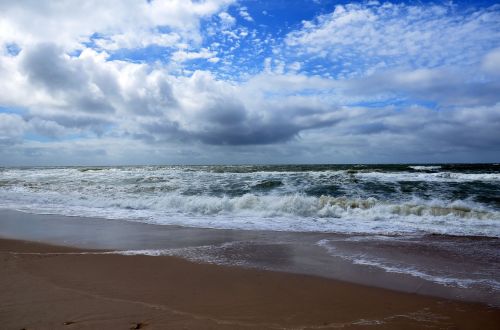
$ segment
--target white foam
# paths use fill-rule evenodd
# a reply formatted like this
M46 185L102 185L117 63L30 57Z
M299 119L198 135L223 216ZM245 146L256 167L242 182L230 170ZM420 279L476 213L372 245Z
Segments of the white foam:
M463 288L469 288L477 286L487 286L496 290L500 290L500 282L492 279L471 279L451 277L440 275L432 275L425 271L421 271L414 267L408 267L392 265L380 261L376 261L362 258L353 258L351 261L355 264L375 267L391 273L395 273L408 275L447 286L453 286Z
M347 233L413 233L417 232L462 235L480 235L500 237L500 213L496 210L470 200L450 201L436 196L434 200L425 200L402 194L400 200L394 198L387 200L383 192L376 198L365 192L362 184L353 183L352 175L363 182L409 180L469 180L481 178L496 181L500 175L491 173L477 174L456 173L362 172L349 173L345 171L222 173L212 173L198 169L139 167L135 168L110 168L84 171L73 168L51 169L7 169L0 173L0 207L17 209L29 212L121 219L158 224L213 228L261 230L336 232ZM308 188L331 184L343 187L346 197L309 196L301 193ZM265 180L279 180L283 183L271 189L251 190L255 185ZM252 192L231 196L214 193L217 189L224 191L233 189Z
M266 196L246 195L238 197L180 196L174 194L161 197L140 200L134 199L125 199L121 200L97 198L82 200L72 200L66 196L49 197L45 196L6 194L0 193L0 207L15 209L29 212L122 219L164 225L177 225L195 227L229 229L295 231L387 234L424 232L442 234L488 236L500 237L499 214L494 211L475 208L467 203L445 203L438 201L416 201L411 203L393 204L370 199L362 200L326 197L316 197L296 195L286 196Z
M500 181L500 174L496 173L466 173L444 172L427 173L425 172L360 172L355 174L357 178L367 180L374 180L391 182L404 181L442 182L470 182L475 181L492 182L496 182Z
M128 256L134 256L138 255L155 257L162 256L171 256L180 257L195 262L223 265L244 266L251 266L245 260L233 258L225 258L222 251L235 245L244 245L251 244L251 241L247 241L243 242L239 241L233 241L215 245L208 245L166 249L153 249L131 250L121 250L105 252L109 254L116 254Z
M442 168L441 166L409 166L409 168L410 168L417 171L427 171L438 170Z
M470 288L479 286L488 287L497 291L500 291L500 282L494 279L488 278L459 278L450 274L444 274L442 270L440 274L431 274L431 270L426 270L418 269L416 265L409 266L407 265L397 264L393 261L364 254L349 254L341 251L331 244L331 240L324 239L317 242L316 245L324 248L333 256L339 257L345 260L352 262L353 264L378 268L386 272L406 275L419 278L428 281L447 286L451 286L463 288Z
M145 249L143 250L120 250L108 252L110 254L116 254L128 256L134 256L138 255L149 256L172 256L171 252L169 250L161 249Z

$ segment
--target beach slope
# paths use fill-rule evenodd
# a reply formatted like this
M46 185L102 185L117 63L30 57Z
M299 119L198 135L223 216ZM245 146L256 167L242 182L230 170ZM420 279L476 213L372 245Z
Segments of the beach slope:
M451 301L346 283L317 277L195 263L172 257L128 256L20 241L0 239L0 329L166 329L318 329L341 328L420 329L424 327L458 329L497 329L500 322L500 310L482 305Z

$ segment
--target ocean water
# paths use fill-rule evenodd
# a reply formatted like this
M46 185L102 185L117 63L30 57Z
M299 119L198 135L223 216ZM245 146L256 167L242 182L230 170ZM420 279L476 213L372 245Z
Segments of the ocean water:
M396 234L418 233L500 237L500 165L495 165L318 165L314 166L160 166L114 167L5 168L0 170L0 207L32 212L125 219L150 223L212 228L291 231L310 231L343 233Z
M31 213L106 218L148 223L158 225L175 225L200 228L319 233L327 235L313 243L331 256L364 267L372 267L391 274L401 274L446 286L474 290L493 297L500 292L500 164L433 164L428 165L356 165L180 166L78 167L11 168L0 169L0 208L13 209ZM127 251L128 254L173 254L193 258L220 260L220 255L227 255L227 245L208 249L201 247L181 250ZM203 251L211 251L209 255L203 256Z

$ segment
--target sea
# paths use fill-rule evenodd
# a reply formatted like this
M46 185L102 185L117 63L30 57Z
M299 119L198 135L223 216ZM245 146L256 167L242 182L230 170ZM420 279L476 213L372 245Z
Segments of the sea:
M487 302L498 304L500 295L500 164L389 164L379 165L351 164L340 165L128 166L92 167L38 167L0 168L0 208L32 213L110 219L161 226L178 226L192 228L275 233L278 238L288 234L315 238L307 241L326 254L350 264L384 273L416 278L444 287L452 287L487 298ZM161 255L162 251L141 250L144 254ZM172 250L163 252L172 256Z

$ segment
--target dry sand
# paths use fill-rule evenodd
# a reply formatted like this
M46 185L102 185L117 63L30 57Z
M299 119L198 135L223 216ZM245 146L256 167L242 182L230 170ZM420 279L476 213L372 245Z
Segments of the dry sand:
M477 304L470 304L358 285L310 276L195 263L172 257L129 256L98 254L79 254L79 249L46 245L30 242L0 239L0 329L300 329L420 329L424 328L447 329L500 329L500 310Z

